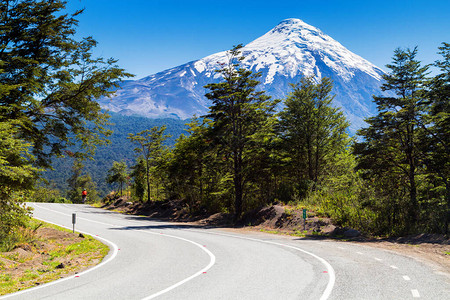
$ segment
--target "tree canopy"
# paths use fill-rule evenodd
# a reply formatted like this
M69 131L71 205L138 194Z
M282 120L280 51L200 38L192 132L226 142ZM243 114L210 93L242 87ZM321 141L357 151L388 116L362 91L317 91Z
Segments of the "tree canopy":
M104 128L108 116L101 111L95 99L111 93L120 79L131 75L116 65L117 60L92 57L92 50L98 43L90 36L77 41L75 35L78 22L77 18L83 11L78 11L71 14L64 13L66 2L59 0L28 0L10 1L0 1L0 84L3 88L0 100L0 121L11 120L20 120L16 125L20 138L30 143L38 164L46 167L50 166L50 158L54 155L62 155L65 148L74 145L75 141L80 141L83 149L92 152L96 144L106 143L105 136L109 133ZM95 125L90 128L85 125L89 122Z
M66 1L58 0L0 0L0 134L2 135L0 145L0 217L3 231L11 235L11 228L20 224L7 220L22 220L26 213L21 204L24 198L17 195L30 189L38 175L37 167L50 168L52 156L63 156L65 149L78 144L77 150L73 150L73 156L79 158L92 154L96 145L107 143L106 136L110 133L103 127L107 122L107 114L102 112L96 98L110 94L122 78L132 76L116 65L116 59L106 59L93 56L92 52L97 43L91 36L77 40L75 36L78 22L77 18L83 11L77 11L71 14L65 12Z
M245 190L245 184L251 171L252 154L257 150L256 139L259 132L263 131L266 124L274 109L276 102L270 101L270 97L266 95L264 91L257 91L256 88L260 82L256 80L260 75L244 68L239 64L244 58L240 52L241 44L229 51L229 61L223 65L222 69L216 70L222 77L222 82L205 85L209 91L205 96L213 102L207 117L212 120L211 129L215 144L222 155L230 162L229 166L232 174L234 186L234 210L237 218L242 214L243 197Z

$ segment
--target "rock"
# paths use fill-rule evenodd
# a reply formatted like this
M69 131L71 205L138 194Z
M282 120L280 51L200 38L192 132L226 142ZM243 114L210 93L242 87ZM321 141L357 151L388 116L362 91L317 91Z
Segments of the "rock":
M336 226L332 225L328 225L323 227L322 226L322 231L324 234L328 234L331 235L335 234Z
M345 237L356 237L361 235L361 233L357 230L353 229L349 229L345 231L344 234Z
M66 267L65 266L64 263L61 263L55 267L58 269L62 269Z
M85 237L81 232L79 235L80 238L85 238Z

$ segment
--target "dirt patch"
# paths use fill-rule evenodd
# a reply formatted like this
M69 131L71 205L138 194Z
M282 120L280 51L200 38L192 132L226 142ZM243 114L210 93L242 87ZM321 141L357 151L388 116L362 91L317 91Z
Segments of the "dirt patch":
M151 218L174 221L177 222L192 222L204 220L212 216L203 210L190 210L187 202L179 200L170 200L140 203L141 202L131 202L125 197L116 198L112 195L108 195L104 200L106 203L101 208L129 214L139 215L143 215ZM222 216L220 219L224 219Z
M3 295L58 279L64 277L75 274L99 263L108 252L108 247L90 237L86 237L80 234L75 234L48 227L40 227L35 231L31 241L27 243L19 244L13 251L0 253L0 295Z

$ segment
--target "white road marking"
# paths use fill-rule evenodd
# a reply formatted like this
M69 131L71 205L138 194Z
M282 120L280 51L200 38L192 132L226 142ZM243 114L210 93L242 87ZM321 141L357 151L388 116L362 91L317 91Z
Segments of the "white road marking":
M158 292L142 299L143 300L147 300L155 298L174 289L183 284L187 282L204 273L214 265L216 259L214 255L204 246L188 239L183 238L171 235L169 235L165 234L164 236L173 238L185 241L193 244L197 246L204 251L210 256L210 263L205 267L199 271L189 277L186 278L170 286L165 289ZM145 233L156 235L159 235L159 233L149 232L151 231L133 230L136 231L141 231Z
M382 261L382 259L375 257L374 259L378 261Z
M210 261L208 265L199 271L192 275L172 285L167 288L149 296L142 299L143 300L147 300L152 299L161 295L189 281L202 274L212 267L215 263L215 257L212 252L207 249L202 245L190 240L172 235L164 234L163 236L177 239L185 241L193 244L197 246L208 254L210 258ZM114 225L97 221L92 220L80 217L77 217L78 219L100 224L116 227ZM71 216L71 215L60 212L34 204L38 207L67 216ZM161 235L161 233L156 233L148 231L134 229L131 231L137 231L150 234L157 235ZM104 264L102 263L95 267L83 272L76 275L80 276L99 267ZM50 285L64 280L59 280L49 284L37 287L39 288ZM115 245L115 253L114 258L116 254L117 256L118 247L110 241L111 245ZM65 280L75 278L74 276L63 279ZM82 233L82 231L77 231ZM24 291L30 291L26 290Z
M325 300L329 298L335 283L335 272L332 266L324 259L312 253L297 247L280 243L269 241L254 238L244 237L235 235L213 232L206 232L190 229L186 229L189 231L216 235L225 236L242 239L254 241L271 244L289 248L294 249L309 255L317 259L326 266L329 277L329 281L325 290L319 300Z
M110 245L110 248L112 252L111 256L108 259L93 267L80 273L54 281L41 285L31 288L3 296L0 296L0 299L5 299L11 297L38 290L39 289L48 287L80 276L84 275L101 267L113 260L117 256L118 252L118 246L112 242L95 234L77 230L77 232L92 236L92 237L103 241ZM71 230L71 228L42 219L34 217L36 219L55 225ZM44 209L51 210L46 208L36 205L37 206Z
M394 265L389 266L393 269L397 269L399 268Z
M414 289L412 290L411 291L414 298L420 298L420 294L419 294L418 290Z
M403 276L402 276L405 281L410 281L411 280L409 276L405 275Z

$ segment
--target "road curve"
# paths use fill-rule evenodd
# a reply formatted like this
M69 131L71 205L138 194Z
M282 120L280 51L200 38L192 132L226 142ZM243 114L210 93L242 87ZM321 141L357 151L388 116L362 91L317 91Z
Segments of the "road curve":
M66 227L72 228L72 212L77 214L76 231L87 233L109 244L111 251L101 264L77 275L24 291L4 296L0 299L221 299L413 299L449 299L450 285L448 274L439 273L431 267L411 258L378 249L341 242L312 240L272 235L255 232L239 233L216 229L210 229L175 223L163 222L136 216L125 215L90 207L86 205L31 203L36 218Z

